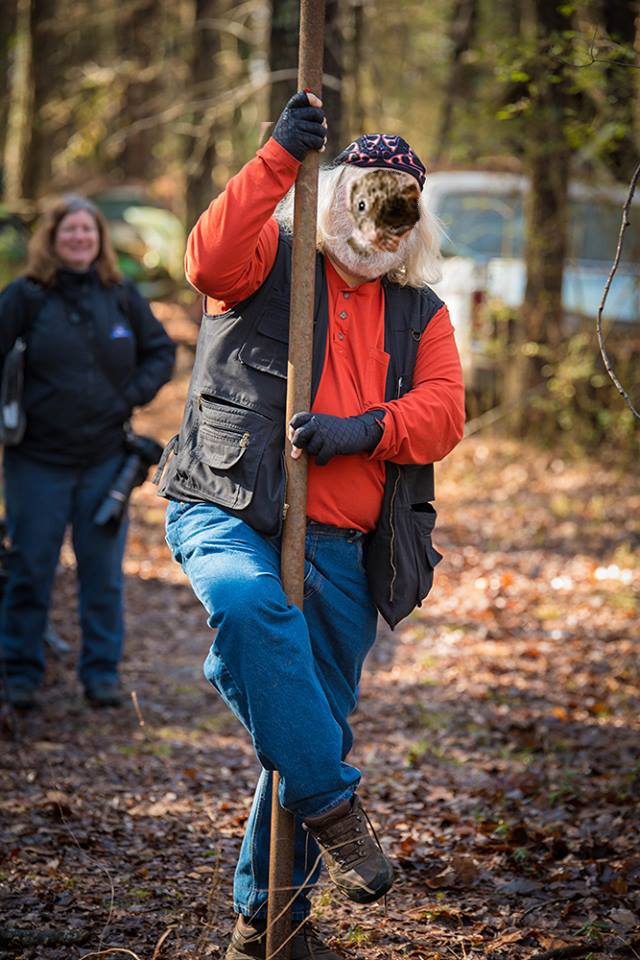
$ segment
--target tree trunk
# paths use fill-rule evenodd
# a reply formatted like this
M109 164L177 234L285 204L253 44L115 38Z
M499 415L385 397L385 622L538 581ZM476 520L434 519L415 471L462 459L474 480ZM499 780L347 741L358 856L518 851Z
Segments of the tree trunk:
M290 69L292 78L271 83L269 101L269 119L275 122L287 101L295 93L298 60L299 0L271 0L271 21L269 65L272 72ZM340 83L342 76L342 33L340 19L340 0L325 0L325 30L324 73ZM321 155L328 160L337 154L343 146L342 89L326 83L323 88L323 103L328 123L328 139L326 153Z
M0 20L0 76L3 82L5 90L9 91L9 85L10 68L12 61L12 53L13 43L16 26L16 6L12 6ZM9 96L0 97L0 156L4 156L4 149L6 141L9 104Z
M150 162L153 147L158 135L151 127L137 128L135 122L150 114L152 97L158 91L157 74L158 27L161 22L157 0L136 0L128 16L123 18L120 30L120 52L129 77L123 99L122 124L129 126L118 162L124 179L148 181L150 174Z
M366 113L364 99L362 62L363 64L363 51L365 47L365 25L363 5L362 0L354 0L353 7L353 22L352 27L353 31L351 61L351 72L353 87L351 101L352 133L347 135L346 139L356 138L365 133Z
M526 334L529 340L544 345L556 346L561 341L562 315L562 287L567 244L569 161L570 154L566 144L555 140L555 136L560 136L560 130L551 131L548 127L538 129L539 137L537 144L531 144L527 160L530 188L526 203L526 257L527 279L525 298ZM544 140L545 131L550 140Z
M51 136L44 113L49 98L53 92L51 78L59 67L59 63L53 63L59 44L59 37L56 37L53 29L56 15L56 0L32 0L31 23L34 50L38 53L33 59L32 67L33 117L29 150L25 165L24 184L25 195L33 199L48 188L51 176L52 147Z
M475 38L478 16L478 0L455 0L452 10L448 33L452 50L450 71L443 99L434 162L439 162L446 151L450 138L455 104L466 96L468 70L464 61L464 55L470 48Z
M16 27L13 60L10 71L9 88L9 102L6 137L4 153L4 201L11 206L18 206L24 198L24 175L30 140L32 116L32 46L31 23L31 0L18 0L16 14Z
M542 369L550 358L550 352L559 347L562 337L562 291L568 232L568 195L570 152L565 133L566 114L570 96L564 72L571 51L558 55L557 48L558 40L569 28L566 15L558 11L556 3L549 4L546 0L534 0L535 26L538 49L534 64L535 78L531 95L532 99L530 120L528 125L525 163L530 182L525 214L527 244L525 257L527 278L523 311L524 317L522 332L525 342L531 346L526 350L520 344L519 363L526 354L526 374L521 385L523 393L542 381Z
M299 5L298 0L271 0L271 26L269 46L269 67L272 72L287 70L292 72L291 79L275 81L271 83L269 101L269 120L276 121L287 101L296 90L298 57Z
M328 160L333 159L346 144L343 140L343 122L342 69L343 58L339 0L325 0L325 36L324 59L324 74L331 79L326 81L323 87L323 105L327 117L328 129L326 152L322 156ZM341 86L336 88L334 81Z
M627 67L612 63L606 70L606 85L609 102L617 121L623 132L616 141L609 155L608 165L615 177L620 181L627 184L637 164L639 155L638 132L636 124L636 106L632 92L634 67L638 67L638 52L637 47L635 61L629 60ZM603 26L610 40L623 45L626 50L633 50L636 44L636 27L640 25L640 5L637 0L618 0L614 3L604 0L601 15ZM614 60L621 60L614 52L607 55Z
M187 228L191 228L213 197L214 188L212 174L216 158L215 133L216 126L215 121L207 119L206 113L200 112L192 117L195 136L187 137L186 176L186 206ZM195 0L195 23L191 65L191 84L200 97L206 96L205 89L207 84L212 95L216 74L216 62L220 47L218 30L198 26L199 22L219 18L221 13L219 0Z

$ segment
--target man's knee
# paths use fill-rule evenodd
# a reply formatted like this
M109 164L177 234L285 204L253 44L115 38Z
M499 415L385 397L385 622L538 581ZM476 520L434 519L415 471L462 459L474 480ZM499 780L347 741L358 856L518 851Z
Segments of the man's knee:
M266 621L272 618L278 619L287 608L286 600L279 578L266 572L248 574L230 564L219 567L204 579L201 574L193 579L194 585L210 614L210 623L212 627L224 627L234 631L239 626L246 630L249 624L254 621L264 627Z

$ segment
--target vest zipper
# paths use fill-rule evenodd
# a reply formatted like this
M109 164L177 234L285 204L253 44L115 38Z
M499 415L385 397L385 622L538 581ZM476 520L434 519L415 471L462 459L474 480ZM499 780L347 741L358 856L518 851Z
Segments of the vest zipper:
M397 577L397 569L395 565L395 538L396 534L394 524L394 515L395 501L400 480L400 471L396 465L396 478L390 502L390 531L389 558L392 574L389 589L389 603L394 603L395 588L395 584Z
M279 514L279 521L276 536L281 536L283 528L284 522L286 518L289 507L289 505L286 501L286 490L287 484L286 480L287 476L286 467L286 454L283 449L280 456L280 460L281 474L283 482L283 489Z

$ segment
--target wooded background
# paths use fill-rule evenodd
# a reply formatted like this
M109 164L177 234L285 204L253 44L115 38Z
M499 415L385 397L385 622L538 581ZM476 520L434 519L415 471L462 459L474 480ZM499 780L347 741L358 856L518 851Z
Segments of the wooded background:
M0 68L7 85L0 112L4 202L16 204L67 188L95 189L96 185L141 181L171 203L189 225L227 179L256 149L265 121L275 119L296 85L298 6L296 0L249 0L235 4L227 0L135 0L101 5L85 0L4 0L0 40ZM404 133L430 166L448 164L501 165L543 176L547 191L560 191L570 164L574 175L629 181L637 157L640 119L638 17L638 0L597 0L557 3L540 0L405 0L327 0L325 104L330 123L328 158L366 129Z
M326 0L325 102L329 123L328 159L362 132L383 130L405 136L431 169L461 166L524 172L532 183L527 210L527 287L523 312L510 320L510 347L518 395L562 367L570 385L559 390L562 405L575 394L576 343L569 345L562 329L561 274L567 251L567 190L570 177L595 182L628 184L640 156L640 21L638 0L431 0ZM0 106L2 189L6 207L30 215L48 195L71 189L89 192L120 184L142 184L159 200L169 205L188 228L230 177L253 153L296 85L298 0L137 0L99 5L87 0L4 0L0 32L0 68L8 90ZM587 438L599 443L605 430L623 430L615 439L630 442L635 426L621 406L599 423L603 387L610 388L595 364L582 373ZM625 375L637 368L637 354L627 341L622 352ZM557 432L561 410L554 408L541 419ZM565 433L573 431L565 416Z

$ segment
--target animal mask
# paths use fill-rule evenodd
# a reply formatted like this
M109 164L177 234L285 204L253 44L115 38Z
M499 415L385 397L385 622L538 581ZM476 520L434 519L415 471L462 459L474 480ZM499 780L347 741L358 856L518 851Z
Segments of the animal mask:
M420 192L415 179L407 173L378 169L370 170L346 166L337 187L331 210L330 239L327 243L327 252L349 272L367 279L373 279L395 270L404 263L413 243L418 241L412 234L412 229L420 218L419 203Z
M367 257L376 251L396 252L401 239L419 220L418 204L420 193L415 181L407 182L406 178L384 170L375 170L368 173L351 183L348 206L356 227L347 242L358 255Z

